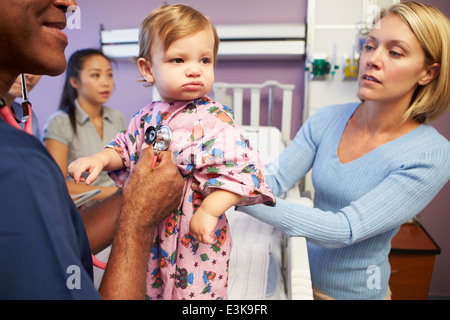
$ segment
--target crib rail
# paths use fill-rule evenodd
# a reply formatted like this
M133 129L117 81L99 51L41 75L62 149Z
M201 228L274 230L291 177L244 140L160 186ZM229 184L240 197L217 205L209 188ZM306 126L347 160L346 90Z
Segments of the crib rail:
M232 108L234 113L236 123L242 126L244 93L245 90L250 90L250 126L260 126L261 91L265 88L269 88L268 107L268 126L273 126L272 121L274 109L274 90L277 88L281 89L283 93L282 98L282 121L281 125L282 139L285 144L290 142L291 123L292 113L292 104L293 90L295 89L295 85L289 84L282 84L277 81L270 80L260 84L225 83L223 82L219 82L215 83L213 88L215 101L216 100ZM226 92L229 90L233 91L231 95Z

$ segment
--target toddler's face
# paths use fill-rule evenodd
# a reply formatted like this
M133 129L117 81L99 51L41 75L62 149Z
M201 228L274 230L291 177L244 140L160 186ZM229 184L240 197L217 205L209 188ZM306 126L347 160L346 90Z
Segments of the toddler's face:
M162 44L157 40L151 48L152 60L150 70L155 84L163 101L169 102L183 100L192 100L203 96L207 94L211 91L214 81L214 37L211 30L203 30L193 35L179 39L173 42L165 52Z

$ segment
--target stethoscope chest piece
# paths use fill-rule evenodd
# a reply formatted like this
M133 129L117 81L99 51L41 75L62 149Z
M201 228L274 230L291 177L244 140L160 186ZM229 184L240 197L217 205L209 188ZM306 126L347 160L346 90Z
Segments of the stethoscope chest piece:
M156 128L152 126L151 126L146 129L144 136L145 142L150 145L150 144L153 145L154 150L158 152L163 151L167 149L170 143L172 134L170 128L166 126L162 126L159 130L156 130Z

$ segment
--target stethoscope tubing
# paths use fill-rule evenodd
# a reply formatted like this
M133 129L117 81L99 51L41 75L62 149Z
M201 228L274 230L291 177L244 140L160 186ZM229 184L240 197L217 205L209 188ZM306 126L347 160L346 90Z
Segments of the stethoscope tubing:
M25 76L24 72L21 75L22 94L23 98L22 102L23 116L20 120L13 114L10 108L6 103L4 99L0 99L0 113L7 123L17 129L22 130L18 123L24 123L24 131L31 135L33 134L32 123L32 106L28 99L28 94Z
M24 131L31 135L33 134L32 123L32 107L28 100L24 76L22 73L22 89L24 100L22 103L22 107L24 108L24 111L28 110L28 115L24 116L25 121L21 120L18 120L12 112L10 108L2 98L0 101L0 114L8 124L17 129L22 131L22 129L19 125L20 122L24 122ZM93 254L91 254L93 263L93 265L99 268L104 269L106 268L106 263L102 262L96 258Z
M8 105L5 102L0 108L0 113L6 122L10 125L17 129L22 130L22 129L19 125L20 122L23 122L18 120L12 112ZM31 104L27 102L28 113L28 117L24 124L24 131L28 133L28 134L32 134L33 133L32 126L32 111Z

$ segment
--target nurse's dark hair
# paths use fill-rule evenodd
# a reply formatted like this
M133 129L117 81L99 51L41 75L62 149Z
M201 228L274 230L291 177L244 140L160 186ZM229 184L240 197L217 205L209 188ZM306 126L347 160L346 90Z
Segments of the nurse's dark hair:
M111 63L113 62L110 58L103 54L103 52L97 49L87 48L89 49L82 49L75 52L71 55L68 61L67 66L64 85L59 105L59 110L66 112L69 116L70 122L73 130L75 134L77 133L76 126L76 108L75 101L78 95L77 91L71 84L71 78L76 78L79 82L80 78L80 73L83 68L85 61L89 58L97 55L102 56L106 59Z

